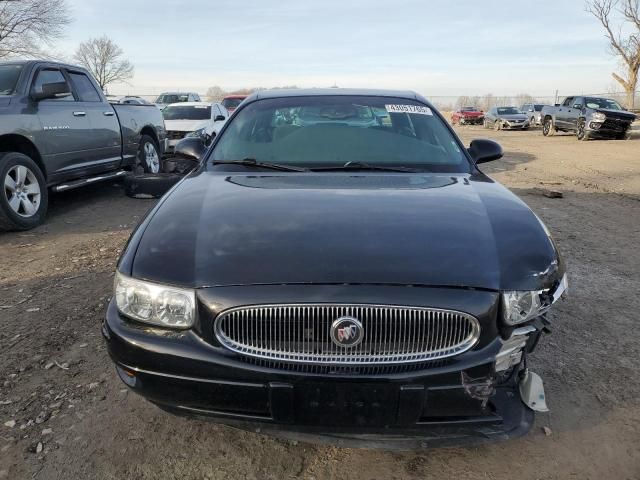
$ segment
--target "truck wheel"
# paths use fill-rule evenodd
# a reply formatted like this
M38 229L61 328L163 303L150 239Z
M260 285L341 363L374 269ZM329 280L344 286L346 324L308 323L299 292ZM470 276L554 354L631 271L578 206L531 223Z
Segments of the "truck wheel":
M579 119L577 123L576 135L578 140L583 141L588 140L588 134L586 131L586 123L585 119Z
M160 170L160 159L159 148L154 139L147 135L142 135L140 142L138 153L138 156L135 169L136 173L158 173Z
M4 231L13 230L25 230L33 228L43 223L46 214L48 202L48 192L44 175L38 166L30 157L18 152L0 153L0 179L3 185L3 192L0 196L0 230Z
M543 136L551 136L555 135L556 131L554 123L552 118L550 117L546 117L543 122L543 126L542 130Z

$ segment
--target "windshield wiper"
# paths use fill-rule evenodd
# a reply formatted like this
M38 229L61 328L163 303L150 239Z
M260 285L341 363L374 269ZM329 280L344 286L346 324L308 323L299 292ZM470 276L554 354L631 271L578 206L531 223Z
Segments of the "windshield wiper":
M247 158L240 160L223 160L213 161L212 164L216 165L227 164L240 165L250 167L257 167L270 169L282 171L291 171L304 172L309 171L308 169L286 165L271 163L264 162L260 162L253 158Z
M341 166L337 165L332 166L311 168L310 170L315 171L322 171L345 170L372 170L379 171L402 172L419 172L419 170L407 167L396 167L373 165L368 164L363 162L355 161L350 161Z

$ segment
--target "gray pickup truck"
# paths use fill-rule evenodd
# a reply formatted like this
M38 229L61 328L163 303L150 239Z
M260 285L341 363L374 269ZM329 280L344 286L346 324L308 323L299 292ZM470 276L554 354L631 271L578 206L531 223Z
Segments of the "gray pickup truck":
M574 132L579 140L586 140L590 138L603 138L624 139L628 137L631 125L637 117L632 113L623 109L615 100L601 97L575 96L565 97L563 103L553 106L544 106L541 111L542 125L542 132L544 136L553 136L557 131Z
M3 185L3 193L0 197L0 230L25 230L41 224L46 216L49 191L62 191L122 176L129 170L152 173L158 172L161 158L166 146L166 133L161 112L155 105L110 104L91 75L83 68L59 63L39 61L0 62L0 180Z

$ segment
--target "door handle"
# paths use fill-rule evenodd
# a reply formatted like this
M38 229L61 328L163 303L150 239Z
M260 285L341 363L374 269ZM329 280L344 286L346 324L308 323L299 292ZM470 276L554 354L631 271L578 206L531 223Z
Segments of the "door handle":
M86 112L82 111L75 111L74 110L73 115L77 117L86 116Z
M103 115L108 116L114 116L114 112L112 111L105 111L104 110Z

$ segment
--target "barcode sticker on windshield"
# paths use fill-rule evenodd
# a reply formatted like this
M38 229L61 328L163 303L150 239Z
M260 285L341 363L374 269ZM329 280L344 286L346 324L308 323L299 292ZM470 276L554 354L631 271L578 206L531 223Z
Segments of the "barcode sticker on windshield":
M385 109L390 113L409 113L425 115L433 115L431 110L429 107L414 105L385 105Z

